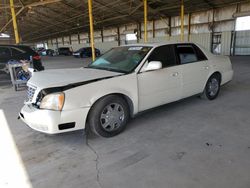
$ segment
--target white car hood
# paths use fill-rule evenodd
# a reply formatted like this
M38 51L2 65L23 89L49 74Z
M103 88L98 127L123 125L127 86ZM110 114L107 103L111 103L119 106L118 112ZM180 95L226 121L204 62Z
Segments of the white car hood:
M79 68L75 69L55 69L47 70L39 72L35 72L28 82L28 85L30 85L38 87L41 89L46 88L56 87L65 86L70 84L82 82L99 79L109 77L116 76L124 74L125 73L120 73L103 70L98 69L86 68Z

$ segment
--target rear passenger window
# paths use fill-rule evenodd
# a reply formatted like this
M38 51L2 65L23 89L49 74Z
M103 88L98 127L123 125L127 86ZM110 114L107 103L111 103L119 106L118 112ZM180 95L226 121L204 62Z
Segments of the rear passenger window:
M151 61L160 61L162 63L162 67L167 67L176 65L176 59L175 55L174 46L172 45L164 45L166 46L161 46L154 49L154 50L150 55L148 59L149 63Z
M12 54L14 56L19 55L26 52L24 52L24 51L17 48L11 48Z
M207 60L207 58L204 54L200 49L199 47L193 44L194 49L195 49L198 60L198 61L202 61Z
M198 61L198 59L195 52L194 48L190 45L177 45L177 54L179 57L180 62L181 64L185 64Z

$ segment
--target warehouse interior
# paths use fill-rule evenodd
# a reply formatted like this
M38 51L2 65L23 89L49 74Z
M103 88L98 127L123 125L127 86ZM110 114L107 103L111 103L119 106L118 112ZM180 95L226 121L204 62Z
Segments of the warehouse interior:
M6 81L0 76L0 144L1 158L0 187L11 187L34 188L53 187L116 188L139 187L147 188L151 187L190 188L203 187L226 188L231 187L248 188L250 184L249 170L250 140L250 120L249 116L250 104L250 0L244 0L192 0L183 0L177 1L167 0L33 0L2 0L0 4L0 47L6 45L26 45L35 50L43 49L55 52L52 56L40 54L45 70L55 69L78 68L84 67L96 59L95 49L99 49L102 55L114 47L132 44L139 44L189 42L197 44L213 54L229 57L232 63L234 74L233 80L221 88L220 95L215 101L204 101L195 96L165 105L143 112L130 121L125 132L109 139L88 135L84 130L54 135L48 135L32 130L17 118L26 96L26 88L14 92L10 79ZM73 52L89 46L92 50L92 56L84 58L76 58L71 55L64 56L57 53L59 48L68 48Z
M183 32L182 28L180 5L174 1L148 1L147 22L146 26L148 42L171 41L181 41L181 31L183 34L183 40L197 43L218 54L227 55L249 55L249 25L244 23L249 23L249 17L250 5L248 1L194 1L185 1L183 4L184 8L183 17ZM15 2L15 9L17 17L18 28L21 42L35 46L38 44L53 49L60 47L71 47L76 50L83 46L89 46L90 42L90 37L88 13L88 1L64 1L52 0L43 2L29 1L20 1ZM122 1L93 1L93 21L94 31L93 36L96 47L101 49L102 53L113 47L129 43L144 42L145 35L144 18L144 9L143 4L140 0ZM0 21L1 19L0 32L9 34L11 37L6 39L2 38L1 43L9 43L14 42L14 36L12 24L12 19L8 5L3 4L1 10ZM128 35L137 35L132 40L128 40ZM241 28L242 24L246 26Z

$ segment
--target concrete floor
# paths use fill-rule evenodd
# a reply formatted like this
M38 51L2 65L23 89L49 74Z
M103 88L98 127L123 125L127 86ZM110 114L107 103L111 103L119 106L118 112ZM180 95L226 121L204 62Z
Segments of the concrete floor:
M23 102L26 91L15 92L8 86L0 86L0 109L3 109L29 179L34 188L74 188L78 187L87 188L135 188L139 187L148 188L202 188L250 188L250 182L250 79L250 57L232 57L235 74L234 80L222 88L219 97L213 101L208 101L193 97L148 111L138 116L130 122L125 132L113 138L108 139L92 136L88 138L80 131L50 136L32 130L16 119ZM46 68L79 67L88 63L90 59L75 59L71 57L53 57L43 59Z

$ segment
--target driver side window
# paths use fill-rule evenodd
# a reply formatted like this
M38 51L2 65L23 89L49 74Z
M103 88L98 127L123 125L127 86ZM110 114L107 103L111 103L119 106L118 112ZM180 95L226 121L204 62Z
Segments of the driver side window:
M8 58L11 57L11 53L9 49L10 48L4 47L0 47L0 57L4 58Z
M155 48L154 50L150 55L148 59L148 62L153 61L160 61L162 64L163 69L164 67L175 66L176 64L176 60L174 46L172 45L166 45Z

